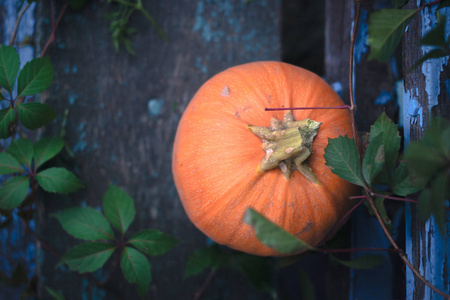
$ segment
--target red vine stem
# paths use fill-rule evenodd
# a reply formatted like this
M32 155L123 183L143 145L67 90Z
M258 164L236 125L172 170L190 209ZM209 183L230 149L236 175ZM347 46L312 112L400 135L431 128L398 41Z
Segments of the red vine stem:
M193 300L200 300L207 287L212 279L215 273L215 271L211 271L208 275L200 288L195 294Z
M371 192L371 195L378 197L384 198L386 199L399 201L415 203L417 204L418 202L417 200L405 198L391 196L380 194L375 193Z
M365 187L367 198L378 221L384 233L402 260L414 274L420 280L430 288L438 294L442 296L446 299L450 300L450 296L446 294L433 285L424 278L420 273L410 262L405 254L403 249L400 248L392 237L385 225L373 200L371 191ZM355 109L353 93L353 69L354 49L356 38L356 34L359 20L360 16L361 2L358 0L356 0L356 12L352 35L351 40L350 55L349 70L349 88L350 100L351 106L350 111L352 115L352 124L355 138L357 136L356 131L354 117L354 111Z
M55 40L55 33L58 26L68 7L69 3L67 2L66 2L59 14L55 22L54 17L54 15L53 0L50 1L51 7L51 13L52 27L52 31L46 43L42 52L41 53L40 57L44 56L48 48Z
M29 7L30 7L31 3L27 3L22 9L18 15L11 37L9 42L9 46L13 46L15 38L16 38L18 27L21 20L24 14Z
M265 111L275 111L292 110L303 110L322 109L348 109L352 108L348 105L342 105L344 106L326 107L298 107L280 108L265 108Z
M361 0L355 0L356 6L356 13L352 31L350 51L349 66L349 94L350 106L349 110L351 115L353 136L354 136L356 142L358 134L356 129L355 120L355 114L356 108L354 98L353 89L354 91L353 82L353 78L354 56L354 51L356 40L356 36L360 17L361 5ZM361 151L360 147L357 147L359 152Z
M382 229L388 239L405 264L407 265L417 278L418 278L427 286L438 294L442 296L446 299L450 299L450 295L448 295L443 292L426 280L412 264L411 264L403 250L399 247L392 237L384 224L380 215L368 191L367 191L367 198Z
M361 199L358 203L349 210L339 221L330 231L324 239L324 241L326 241L330 238L339 230L341 226L347 219L355 209L361 205L365 200L366 202L366 196L357 196L349 198L352 199Z
M30 233L42 246L44 248L50 252L59 259L61 259L63 256L57 251L42 239L35 231L30 228L27 221L25 221L26 231Z

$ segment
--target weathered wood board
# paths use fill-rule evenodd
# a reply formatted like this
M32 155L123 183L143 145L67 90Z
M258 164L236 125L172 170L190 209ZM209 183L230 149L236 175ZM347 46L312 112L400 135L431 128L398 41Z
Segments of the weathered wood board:
M405 148L410 142L419 140L428 126L433 115L439 115L450 119L450 98L448 82L450 75L450 70L447 57L427 61L417 68L405 74L403 94L402 119L404 130ZM446 226L444 232L440 233L435 221L431 219L424 224L419 217L417 206L413 205L407 205L405 222L406 228L406 253L415 268L432 284L445 293L450 294L450 222L449 215L447 212ZM430 48L419 46L418 42L428 31L436 25L437 21L435 13L436 7L422 11L409 25L403 39L403 67L406 71L411 68L419 58L423 56ZM406 273L406 299L443 299L443 297L436 294L427 287L407 268ZM450 15L450 10L446 9L439 10L448 19ZM408 8L413 9L417 7L416 3L408 3ZM450 32L450 27L448 21L444 32Z
M131 19L131 26L139 29L132 37L135 56L127 54L123 48L116 54L110 37L109 23L105 16L116 8L105 1L92 1L80 12L68 11L59 25L55 44L48 52L52 59L56 76L51 88L42 96L42 100L55 106L62 117L68 108L66 132L69 147L74 155L73 166L87 188L69 197L65 201L47 198L40 210L39 231L61 254L77 242L63 234L59 224L49 214L69 205L87 205L100 208L103 195L110 181L124 189L136 200L137 218L130 231L154 227L183 241L166 255L151 259L153 279L147 299L190 299L201 286L207 273L183 281L184 268L189 254L194 250L208 245L208 240L189 221L182 208L172 179L171 168L172 144L179 119L189 101L201 84L214 74L236 64L258 60L279 60L280 54L279 25L280 21L280 1L255 1L247 4L243 1L229 0L225 1L177 1L173 3L157 1L145 2L145 7L154 17L169 39L165 43L147 20L137 12ZM68 271L55 272L56 259L46 252L40 263L40 288L48 286L60 289L75 299L111 299L105 290L92 285L88 279ZM244 278L227 271L217 274L205 293L205 299L265 299L269 295L258 292L248 284ZM124 281L117 267L111 283L104 287L125 299L137 299L135 288ZM37 13L44 22L37 25L37 38L41 48L50 32L48 18L50 14L48 5L40 3ZM51 131L56 134L60 129L60 118ZM93 274L100 280L107 274Z

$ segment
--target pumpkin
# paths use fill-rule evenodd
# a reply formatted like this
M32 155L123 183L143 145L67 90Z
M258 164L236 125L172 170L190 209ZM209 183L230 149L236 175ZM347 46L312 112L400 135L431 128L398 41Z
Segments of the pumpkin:
M343 102L327 83L315 74L302 68L279 62L264 61L244 64L227 69L208 80L198 91L188 105L179 123L174 143L172 167L175 184L184 209L193 224L215 242L255 255L268 256L281 254L261 243L256 236L253 228L243 221L246 210L251 207L271 221L307 243L314 246L320 244L353 204L348 198L355 193L355 187L332 173L325 164L324 151L329 139L344 135L352 136L351 114L346 109L296 110L287 113L283 111L265 111L265 108L312 107L342 106ZM275 164L271 161L275 158L279 160Z

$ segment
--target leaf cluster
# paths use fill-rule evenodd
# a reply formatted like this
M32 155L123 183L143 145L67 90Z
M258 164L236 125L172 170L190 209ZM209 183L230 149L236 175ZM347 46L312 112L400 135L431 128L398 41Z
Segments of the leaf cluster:
M14 175L5 181L0 187L0 209L10 210L19 206L29 194L34 192L36 182L45 191L54 193L65 194L73 192L83 187L81 181L71 172L64 168L58 167L42 168L45 163L57 155L63 149L63 141L57 137L49 137L41 139L35 143L28 139L24 138L12 141L6 152L0 153L0 175Z
M9 101L9 106L0 110L0 138L6 138L12 135L14 126L18 123L18 119L26 129L37 129L51 122L56 116L55 110L50 106L46 104L37 102L29 102L25 103L25 97L40 93L49 87L54 77L53 68L51 62L48 57L40 58L36 58L26 63L19 73L20 65L20 60L17 51L12 47L0 45L0 100ZM17 95L15 96L16 77L17 79Z
M369 17L368 36L368 42L370 49L369 59L375 59L385 63L390 58L396 49L406 28L415 16L421 9L400 9L408 0L392 0L393 9L382 9L371 13ZM447 1L443 1L438 4L436 15L438 20L436 26L427 33L419 42L420 45L429 47L429 51L414 64L411 70L419 66L425 61L429 59L444 57L450 54L450 45L445 33L446 17L439 12L440 9L450 5Z
M430 125L425 132L423 138L416 142L412 142L409 146L405 154L405 161L408 168L413 186L421 190L418 200L418 207L419 215L422 220L427 220L432 214L442 235L445 231L446 213L445 204L446 200L450 198L450 122L442 117L432 119Z
M135 52L132 46L131 35L137 32L137 29L130 27L129 23L134 12L138 11L150 22L164 41L168 41L166 35L156 22L154 18L146 11L142 4L141 0L132 1L122 0L110 0L108 1L117 4L117 8L115 12L107 15L107 17L111 22L109 28L112 38L114 47L117 53L119 51L121 43L129 54L135 55Z
M146 255L155 256L164 254L179 242L171 236L154 229L145 229L125 239L128 230L135 217L136 212L133 198L121 189L111 184L103 197L103 213L91 207L73 207L53 214L67 233L74 237L86 241L68 250L61 259L58 265L65 264L73 271L81 273L93 272L104 266L115 251L120 251L120 264L122 272L128 282L137 284L137 291L142 298L147 294L151 280L151 265Z
M426 131L423 139L410 145L404 157L399 159L399 153L401 141L397 126L383 113L371 128L368 145L366 149L361 163L358 155L355 141L347 137L339 137L335 139L329 139L325 154L326 163L333 173L346 180L362 187L367 191L378 196L375 200L375 204L384 222L388 228L392 229L391 223L384 206L384 199L389 197L393 194L400 196L406 196L422 191L419 197L419 209L423 222L433 215L442 233L445 222L445 200L450 195L448 173L450 169L450 146L449 142L450 135L449 122L442 118L438 118L432 121L430 126ZM350 153L353 155L344 155L343 153Z

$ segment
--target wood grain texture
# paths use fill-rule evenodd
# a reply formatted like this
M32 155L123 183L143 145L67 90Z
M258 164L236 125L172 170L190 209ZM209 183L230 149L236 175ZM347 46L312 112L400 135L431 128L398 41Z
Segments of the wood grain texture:
M80 13L69 11L64 17L57 32L56 43L49 51L55 70L55 80L49 91L42 95L42 100L55 106L61 117L68 108L67 133L68 144L74 155L73 167L86 185L86 189L63 200L46 199L40 210L39 230L47 240L62 253L78 242L65 236L56 221L48 215L70 205L87 205L99 208L109 181L123 188L135 199L137 210L136 220L130 228L131 233L146 228L156 228L183 241L165 256L151 258L153 279L147 299L190 299L200 287L207 273L183 281L183 273L188 256L193 250L207 246L208 240L189 221L183 210L173 183L171 171L171 155L174 136L179 119L189 101L201 84L214 74L236 64L258 60L278 60L280 55L279 34L279 1L257 1L247 4L243 1L178 1L176 5L158 1L144 2L145 7L168 36L168 41L164 42L144 17L137 12L131 19L131 26L140 30L131 37L137 56L131 56L121 49L120 53L115 53L108 28L110 22L104 17L116 7L100 1L91 2ZM113 275L111 284L96 288L91 279L63 270L54 272L55 258L45 254L40 265L40 289L44 286L57 287L75 299L111 299L112 293L123 299L137 299L136 289L123 280L118 267ZM228 299L265 299L269 295L258 292L247 283L244 277L225 271L216 275L205 293L205 298ZM42 45L50 32L48 22L42 22L37 29L38 43ZM49 17L49 8L45 3L37 11L42 21ZM93 277L101 281L107 274L94 273ZM60 122L55 122L51 132L60 131Z
M404 79L403 102L403 116L405 147L411 142L419 140L422 136L428 125L433 114L449 118L449 101L448 80L450 76L450 69L447 62L448 58L429 60L412 71L405 74ZM450 293L450 221L447 213L447 224L444 235L440 235L437 227L433 220L429 220L424 224L419 218L416 206L407 204L406 219L406 254L416 269L431 283L446 293ZM430 10L426 9L413 19L403 37L403 70L409 70L419 58L423 56L425 48L418 46L419 40L430 28L434 27L437 21L435 15L436 6ZM435 294L413 275L411 271L406 270L406 298L411 299L442 299L442 297ZM416 3L409 3L407 8L417 8ZM442 10L448 19L450 15L448 10ZM450 28L446 26L446 33Z

